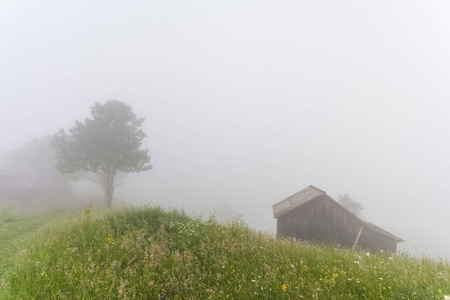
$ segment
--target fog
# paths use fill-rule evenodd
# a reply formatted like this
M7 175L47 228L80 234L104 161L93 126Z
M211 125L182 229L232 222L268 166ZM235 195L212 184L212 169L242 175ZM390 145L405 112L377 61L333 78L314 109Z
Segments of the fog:
M54 133L60 128L69 129L75 121L89 117L90 106L116 98L131 105L138 116L146 118L143 128L148 135L144 145L149 148L153 170L133 177L117 190L116 197L130 204L157 204L185 209L188 213L205 214L214 211L221 217L240 215L254 228L273 233L277 229L271 206L311 184L326 191L334 199L345 192L364 206L363 217L407 241L398 247L413 254L450 258L450 183L450 117L450 55L450 21L448 17L450 3L446 1L370 1L171 1L23 1L1 1L0 16L0 152L16 149L31 139Z

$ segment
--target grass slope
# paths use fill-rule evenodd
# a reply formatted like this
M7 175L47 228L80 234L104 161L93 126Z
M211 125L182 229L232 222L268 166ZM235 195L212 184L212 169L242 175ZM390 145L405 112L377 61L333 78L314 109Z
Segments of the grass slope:
M35 230L56 217L56 214L48 214L36 216L19 216L8 210L0 208L0 273L13 263L13 255L19 250L26 246L27 241L32 235Z
M43 225L36 234L27 236L26 245L22 243L6 254L13 263L0 267L1 284L0 298L5 299L248 299L444 299L444 295L450 295L450 265L446 262L438 262L425 259L418 260L407 255L394 256L381 253L374 255L359 251L355 252L290 240L276 240L266 235L254 232L240 222L234 222L227 225L218 224L213 217L207 222L189 217L180 211L165 211L159 208L125 209L108 212L67 217L48 225Z

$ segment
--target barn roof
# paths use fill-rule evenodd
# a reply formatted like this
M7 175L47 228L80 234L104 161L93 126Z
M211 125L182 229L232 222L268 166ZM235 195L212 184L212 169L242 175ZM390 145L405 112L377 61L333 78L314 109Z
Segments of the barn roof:
M288 212L306 203L319 197L320 196L325 195L334 202L345 210L355 218L360 221L363 226L368 229L381 235L386 236L395 240L398 242L405 242L402 239L375 225L375 224L362 220L340 204L332 198L326 194L326 192L314 186L311 185L306 188L273 205L274 218L278 218Z
M369 229L373 231L382 235L387 236L399 242L404 242L404 240L394 235L383 229L379 227L374 224L367 221L363 221L364 226Z
M326 194L327 193L311 185L306 188L273 205L274 218L277 218L282 215L289 211L302 205L319 196Z
M31 188L32 186L32 185L25 181L15 181L9 180L11 181L0 180L0 189L24 189Z

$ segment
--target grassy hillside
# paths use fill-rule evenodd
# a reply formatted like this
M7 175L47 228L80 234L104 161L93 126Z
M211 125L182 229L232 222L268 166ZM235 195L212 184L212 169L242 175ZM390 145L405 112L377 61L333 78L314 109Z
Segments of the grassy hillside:
M8 210L2 209L0 206L0 272L10 266L14 263L14 254L21 249L25 247L35 231L44 224L49 222L55 218L57 214L48 214L36 216L19 216Z
M37 217L30 219L4 215L0 218L17 218L13 221L0 221L0 238L5 237L5 224L16 223L8 227L6 241L11 247L2 247L1 260L11 262L0 264L0 299L6 299L358 299L444 299L444 295L450 295L450 266L448 262L438 262L425 259L418 260L407 255L370 254L358 251L354 252L289 240L276 240L269 236L252 231L240 222L223 225L219 224L212 218L206 222L190 217L179 211L165 211L159 208L127 209L106 212L92 212L88 215L80 213L62 218ZM27 223L39 228L32 234L23 227Z

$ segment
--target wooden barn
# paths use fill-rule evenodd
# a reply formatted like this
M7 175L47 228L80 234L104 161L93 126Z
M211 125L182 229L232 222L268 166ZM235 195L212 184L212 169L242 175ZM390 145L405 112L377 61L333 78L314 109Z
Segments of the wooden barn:
M46 195L44 191L31 185L31 184L24 180L13 176L8 172L0 169L0 201L26 202L32 202L37 199L42 198Z
M356 246L366 250L375 251L381 250L391 252L396 252L397 248L397 243L405 241L371 223L360 219L329 196L323 191L311 185L310 186L291 196L273 205L274 216L277 220L277 237L289 236L304 240L312 240L324 242L337 243L343 247L350 248Z

